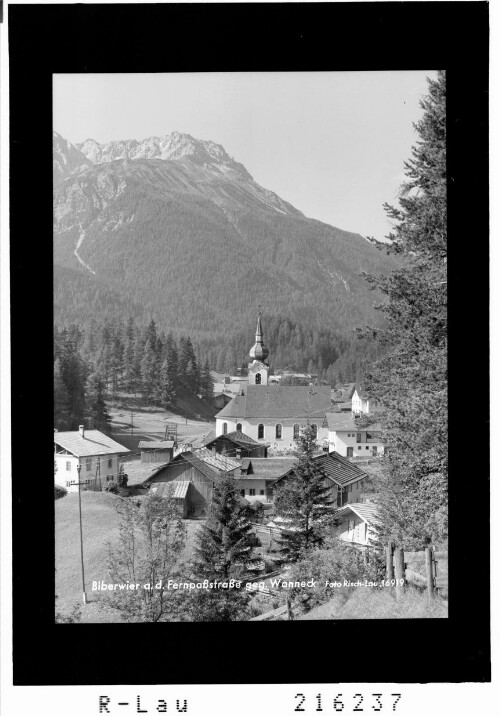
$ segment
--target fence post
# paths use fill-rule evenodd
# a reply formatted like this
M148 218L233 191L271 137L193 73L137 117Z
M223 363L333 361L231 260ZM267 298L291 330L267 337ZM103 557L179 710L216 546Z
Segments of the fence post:
M427 547L425 550L426 572L426 576L428 596L429 601L433 600L434 592L434 587L433 564L433 555L431 547Z
M392 542L389 542L386 549L386 577L388 581L394 578L393 557L393 550L394 546Z
M399 599L404 595L405 587L404 581L405 577L405 573L404 552L402 548L396 548L394 554L395 575L396 583L396 598ZM403 580L403 583L400 583L400 580Z

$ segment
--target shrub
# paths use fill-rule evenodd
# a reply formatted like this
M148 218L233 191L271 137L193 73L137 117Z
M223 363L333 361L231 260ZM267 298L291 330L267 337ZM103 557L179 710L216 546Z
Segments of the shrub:
M118 492L118 487L117 483L113 481L110 481L106 484L105 489L106 491L115 494Z
M294 564L290 574L287 578L293 581L302 581L315 580L315 586L308 588L299 588L290 590L292 597L301 611L308 611L334 598L342 605L352 593L352 587L330 587L325 583L365 580L376 582L380 581L385 575L385 555L370 551L369 562L365 560L363 554L360 550L336 540L329 540L323 549L313 550L303 559Z
M56 500L61 498L67 495L68 493L67 489L66 488L59 485L54 485L54 499Z
M121 472L118 476L118 486L122 488L126 488L128 481L128 475Z

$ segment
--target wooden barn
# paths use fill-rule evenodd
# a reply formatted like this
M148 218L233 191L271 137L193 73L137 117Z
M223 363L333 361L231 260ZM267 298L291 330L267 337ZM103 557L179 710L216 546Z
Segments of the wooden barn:
M138 447L141 452L141 462L148 463L167 463L173 459L174 441L165 441L140 441Z
M209 449L215 449L216 453L224 454L237 459L253 457L254 458L267 458L267 445L259 443L239 430L220 435L205 443L205 447Z
M202 517L207 515L212 496L213 486L221 475L229 474L234 476L235 472L241 467L241 462L232 459L203 448L197 450L180 453L167 464L158 468L143 484L156 494L167 497L172 496L177 502L179 510L183 517Z

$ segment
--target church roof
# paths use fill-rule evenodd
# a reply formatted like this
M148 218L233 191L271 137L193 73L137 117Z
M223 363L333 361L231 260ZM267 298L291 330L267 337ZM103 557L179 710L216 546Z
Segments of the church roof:
M330 393L330 386L292 386L270 385L249 385L245 390L245 394L237 396L214 417L219 418L262 418L323 418L331 408Z

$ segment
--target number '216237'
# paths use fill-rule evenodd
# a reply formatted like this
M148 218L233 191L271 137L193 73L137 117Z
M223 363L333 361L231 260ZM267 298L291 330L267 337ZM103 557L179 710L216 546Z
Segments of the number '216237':
M383 710L395 712L397 705L401 698L402 694L398 693L394 693L389 695L384 695L380 693L373 693L366 696L360 693L356 693L351 697L352 701L348 703L349 697L344 697L343 694L337 694L332 702L329 698L323 698L322 694L317 694L314 698L315 711L318 712L331 710L339 712L344 710L353 712L372 711L379 712ZM294 696L297 702L294 712L306 712L306 695L299 693Z

